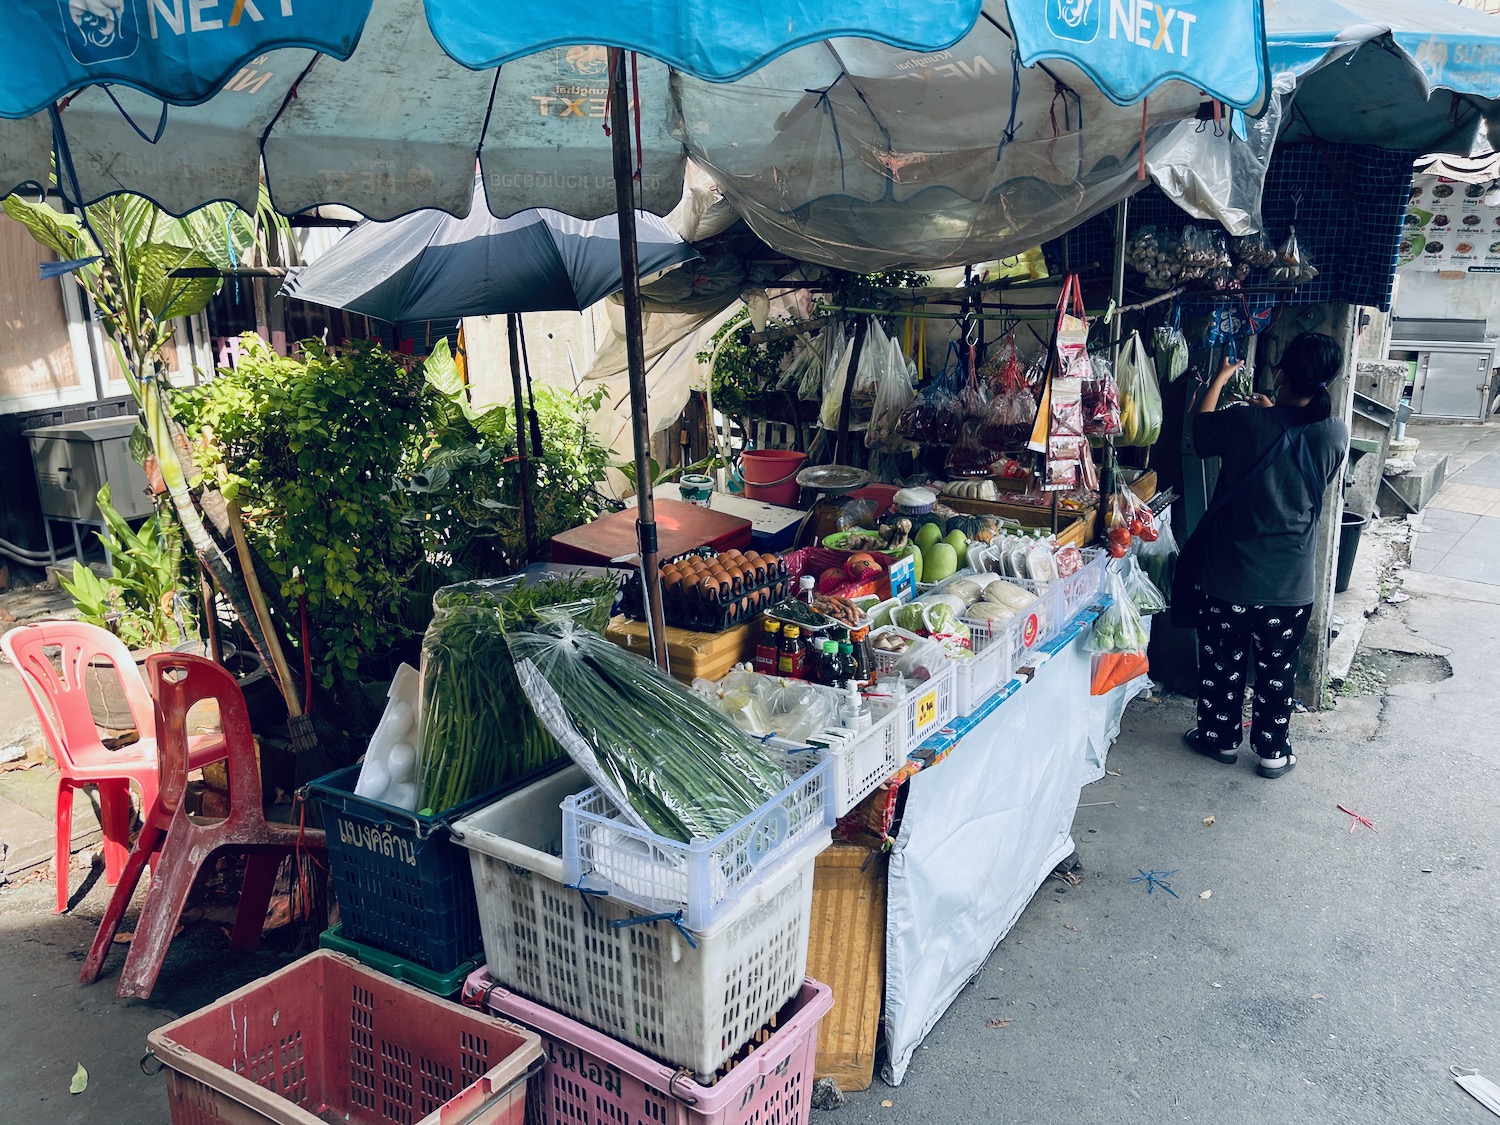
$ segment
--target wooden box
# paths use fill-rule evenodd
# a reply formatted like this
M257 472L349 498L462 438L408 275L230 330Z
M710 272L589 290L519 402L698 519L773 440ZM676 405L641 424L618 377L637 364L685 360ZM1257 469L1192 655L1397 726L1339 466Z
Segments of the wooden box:
M675 679L688 683L698 677L719 681L735 664L752 660L758 624L745 623L717 633L698 632L671 626L665 627L670 670ZM618 616L610 621L605 634L607 639L650 660L650 642L646 623Z
M835 844L816 860L807 968L808 976L832 987L835 1004L819 1027L816 1076L834 1078L843 1091L867 1090L873 1080L876 1046L884 988L887 855L861 847Z

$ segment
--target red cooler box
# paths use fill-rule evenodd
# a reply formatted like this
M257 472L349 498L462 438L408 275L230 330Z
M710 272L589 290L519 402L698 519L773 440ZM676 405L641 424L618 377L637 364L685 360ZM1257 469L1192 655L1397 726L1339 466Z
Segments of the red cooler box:
M747 550L752 547L752 525L750 521L677 500L657 499L655 508L660 558L666 559L699 547L707 546L719 551L734 549ZM551 562L558 563L605 566L613 559L637 552L636 508L630 507L553 537Z

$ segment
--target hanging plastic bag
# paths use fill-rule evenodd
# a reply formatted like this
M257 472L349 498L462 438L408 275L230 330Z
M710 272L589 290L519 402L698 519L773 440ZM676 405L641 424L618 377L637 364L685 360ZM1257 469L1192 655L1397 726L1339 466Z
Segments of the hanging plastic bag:
M1216 271L1226 269L1232 270L1233 264L1228 252L1226 239L1222 231L1213 231L1197 226L1184 227L1177 253L1180 269L1179 278L1183 281L1193 281L1208 277Z
M1153 332L1153 351L1156 369L1160 378L1167 382L1174 382L1187 371L1189 364L1189 345L1180 327L1180 310L1175 310L1171 321L1155 328Z
M791 391L802 401L817 401L820 397L824 378L825 358L832 339L832 329L816 335L799 337L797 347L778 385L779 389Z
M957 378L956 351L950 351L950 364L944 371L917 391L914 398L902 414L900 427L910 441L920 444L947 446L957 440L963 421L961 404L953 388Z
M829 377L825 377L820 423L824 429L837 430L840 425L846 379L853 378L854 382L849 405L849 430L857 432L866 431L870 425L878 384L878 373L884 370L889 362L889 347L891 342L876 318L872 317L867 320L864 342L860 350L858 371L849 372L854 350L852 340L846 341L835 362L831 359L828 366Z
M1140 566L1136 557L1128 555L1123 562L1123 584L1136 610L1143 616L1148 616L1162 612L1168 608L1165 596L1146 575Z
M951 445L945 463L946 471L953 477L990 477L1004 458L1003 451L989 447L981 438L983 423L978 419L971 418L963 422L958 439Z
M876 386L869 426L865 435L866 448L896 453L907 447L909 442L901 427L902 414L915 398L910 367L896 340L888 337L879 350L882 354L873 357L872 373Z
M1122 426L1119 444L1146 447L1154 445L1160 435L1163 408L1155 370L1138 331L1133 332L1124 349L1116 374L1121 400Z
M987 350L984 363L980 366L980 373L993 395L1007 392L1024 383L1025 379L1025 368L1013 333L1008 333Z
M1270 270L1271 277L1274 281L1294 285L1300 285L1317 277L1319 272L1304 255L1294 226L1289 228L1289 235L1278 251L1277 260Z
M1093 628L1084 641L1086 651L1101 654L1128 653L1144 653L1149 640L1146 624L1132 602L1121 576L1111 569L1106 579L1105 592L1111 597L1111 602L1095 621Z
M1144 283L1149 289L1160 290L1170 289L1176 283L1181 266L1178 259L1178 238L1169 231L1152 226L1145 226L1130 240L1126 250L1126 259L1133 268L1142 275Z
M1133 549L1134 556L1145 574L1152 584L1168 598L1172 590L1179 548L1170 524L1167 520L1161 519L1156 521L1155 527L1158 533L1156 538L1149 540L1143 537L1136 540Z
M1084 382L1082 396L1084 416L1083 433L1091 437L1105 437L1117 435L1122 431L1121 409L1119 391L1112 369L1107 359L1100 353L1090 356L1092 373Z

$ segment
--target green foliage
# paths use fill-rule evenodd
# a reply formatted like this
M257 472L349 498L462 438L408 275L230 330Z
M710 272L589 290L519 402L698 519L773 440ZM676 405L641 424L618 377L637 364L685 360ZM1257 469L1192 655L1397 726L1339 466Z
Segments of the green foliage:
M98 495L98 506L107 527L97 535L109 552L114 572L106 581L79 561L75 561L71 579L61 579L62 588L70 595L83 621L111 630L131 649L174 644L187 639L193 625L180 591L182 556L181 532L176 525L153 515L135 532L112 506L109 485L103 486Z
M712 338L713 347L696 354L698 361L713 364L710 375L715 408L730 414L741 413L758 400L770 394L781 377L782 370L795 345L795 339L791 336L761 344L751 344L747 339L754 330L746 310L741 310L716 331Z
M316 340L302 341L300 358L281 357L255 335L246 335L237 369L223 371L205 386L174 396L174 409L187 428L200 434L199 462L210 476L221 474L221 490L242 507L253 542L281 582L283 596L293 603L305 591L309 615L328 658L352 676L366 658L386 653L401 634L398 611L408 575L422 559L420 545L407 529L391 483L427 430L431 397L420 375L374 344L350 344L334 354ZM325 665L319 673L325 686L333 682L333 669Z
M446 347L440 347L425 364L425 376L434 394L427 438L400 482L425 552L456 578L505 574L527 565L514 408L509 404L474 410ZM610 457L589 428L591 419L604 405L607 392L603 387L584 397L538 385L534 392L542 440L541 454L529 449L538 537L541 541L599 516L604 502L595 485L604 480Z

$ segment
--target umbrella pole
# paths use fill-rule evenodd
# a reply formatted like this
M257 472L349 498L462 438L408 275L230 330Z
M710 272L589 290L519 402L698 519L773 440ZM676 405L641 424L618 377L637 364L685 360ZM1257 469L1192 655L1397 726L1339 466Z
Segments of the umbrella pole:
M526 560L528 564L537 558L537 531L533 503L533 479L527 440L527 427L522 386L518 336L518 314L512 313L507 316L508 339L513 387L520 483L519 492L525 541Z
M633 428L637 506L637 534L653 659L659 669L667 669L666 639L661 588L658 573L658 549L650 459L651 432L647 406L634 194L629 92L625 51L613 48L609 52L611 82L610 119L622 278L628 376Z

